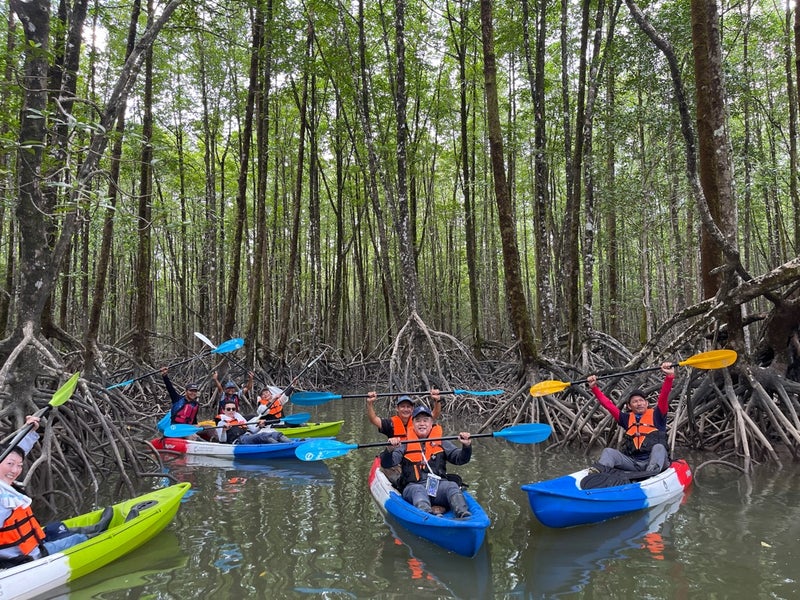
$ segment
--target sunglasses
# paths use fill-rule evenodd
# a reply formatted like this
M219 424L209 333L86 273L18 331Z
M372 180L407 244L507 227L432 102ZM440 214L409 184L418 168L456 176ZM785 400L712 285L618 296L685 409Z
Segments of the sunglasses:
M228 412L235 411L235 408L225 408L224 411Z

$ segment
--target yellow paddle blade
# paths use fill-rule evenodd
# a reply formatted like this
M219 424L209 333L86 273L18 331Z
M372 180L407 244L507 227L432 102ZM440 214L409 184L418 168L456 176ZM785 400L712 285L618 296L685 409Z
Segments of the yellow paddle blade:
M737 361L737 354L734 350L722 349L720 350L714 350L698 354L678 363L681 366L689 366L700 369L717 369L724 368L731 365Z
M556 380L545 380L531 386L529 392L532 397L539 397L557 393L565 389L571 385L569 382L564 382Z

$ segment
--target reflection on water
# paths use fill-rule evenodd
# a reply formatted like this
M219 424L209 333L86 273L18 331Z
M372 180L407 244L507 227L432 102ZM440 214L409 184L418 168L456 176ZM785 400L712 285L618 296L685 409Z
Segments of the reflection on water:
M563 530L546 529L535 518L520 486L531 481L555 477L591 463L598 451L584 455L580 449L550 451L545 444L525 446L496 438L475 439L471 463L454 469L469 483L469 492L482 504L492 521L483 549L475 559L457 557L387 524L368 493L367 473L378 448L356 450L324 464L286 460L244 464L184 458L168 462L171 475L193 484L193 492L166 533L147 545L148 552L164 547L168 558L155 561L165 571L146 575L147 566L122 560L95 574L112 580L116 565L135 576L131 592L115 585L107 589L91 587L69 595L70 600L150 598L173 600L192 598L248 599L253 598L378 598L390 600L456 598L682 598L787 599L800 597L800 467L792 463L781 468L761 467L751 479L729 469L710 467L701 470L683 504L647 511L592 526ZM314 420L346 420L339 440L358 443L382 441L363 413L363 401L339 401L320 406ZM445 421L445 431L477 430L474 425ZM677 454L695 466L714 456ZM390 415L388 400L377 412ZM85 577L80 584L100 581Z
M530 568L525 577L525 593L528 598L554 598L579 592L591 582L593 574L606 568L616 560L625 561L632 549L646 549L653 560L664 560L665 541L661 534L661 528L669 516L678 511L682 501L682 497L656 507L597 524L564 529L551 529L539 531L531 551L532 556L524 558L524 562Z
M43 597L48 599L85 598L109 598L120 592L132 594L148 586L158 587L169 579L171 571L186 567L189 555L181 549L177 535L172 531L164 531L150 541L121 559L70 584L51 591Z

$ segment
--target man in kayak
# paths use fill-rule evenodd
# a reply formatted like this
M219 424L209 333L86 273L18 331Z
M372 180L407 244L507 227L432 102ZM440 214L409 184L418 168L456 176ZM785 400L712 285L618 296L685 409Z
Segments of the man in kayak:
M260 420L256 423L250 423L237 411L234 403L230 401L225 404L223 411L219 416L218 426L220 426L219 441L223 443L236 444L258 444L281 443L289 443L293 441L281 432L267 425L266 421Z
M429 513L433 512L432 504L452 509L457 518L467 518L471 516L463 493L459 484L447 478L446 463L461 465L468 463L472 452L470 434L465 432L459 433L458 438L462 445L460 449L449 441L441 441L442 429L440 425L435 425L432 413L425 405L414 408L412 418L412 427L407 431L407 438L393 437L388 440L388 446L380 455L381 467L388 468L397 465L401 465L401 474L398 485L404 499L420 510Z
M32 499L23 493L14 485L22 470L25 457L39 438L38 430L40 418L32 415L26 418L26 423L33 426L32 430L16 445L0 463L0 568L5 568L40 558L45 555L56 553L83 542L106 530L114 515L112 506L106 508L97 524L92 526L68 528L61 522L42 527L31 510Z
M611 448L604 449L597 464L607 468L616 468L628 471L643 471L659 473L667 467L669 462L667 447L666 423L669 406L669 398L674 378L674 370L672 363L666 362L660 366L664 379L655 408L650 408L644 392L636 389L630 393L627 403L627 410L621 410L597 387L597 375L587 376L587 383L599 402L625 431L622 451Z
M395 401L395 415L390 418L382 418L377 415L374 408L374 403L377 398L377 393L373 391L367 394L366 401L367 416L372 424L376 426L379 432L387 436L387 438L396 437L405 438L411 419L414 408L414 402L409 395L399 395ZM430 389L430 395L433 402L433 409L431 413L435 421L441 413L441 399L439 389Z
M223 387L219 380L217 371L213 371L212 376L220 395L218 403L218 412L222 413L226 402L235 402L237 412L241 405L241 401L248 392L253 389L254 377L254 371L248 372L248 380L240 391L237 385L233 380L228 380Z
M186 385L185 391L184 395L179 394L168 376L168 367L161 367L161 374L167 391L171 399L171 423L176 424L188 424L192 425L197 424L197 416L199 409L198 395L199 389L197 384L191 383Z

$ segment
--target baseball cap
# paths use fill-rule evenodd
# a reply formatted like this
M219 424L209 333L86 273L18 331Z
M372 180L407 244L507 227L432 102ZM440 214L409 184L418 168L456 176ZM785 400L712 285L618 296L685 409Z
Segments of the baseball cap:
M396 406L400 404L402 402L409 402L413 404L414 402L412 398L410 396L406 395L402 395L398 397L397 398L395 402Z
M237 386L235 382L231 380L228 380L225 385L225 389L232 388L237 388Z
M191 383L186 386L186 391L198 391L199 389L198 385L194 383Z
M429 408L424 405L420 405L414 409L412 415L412 419L414 419L420 415L426 415L432 418L432 414Z

